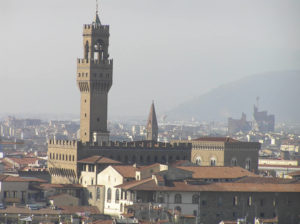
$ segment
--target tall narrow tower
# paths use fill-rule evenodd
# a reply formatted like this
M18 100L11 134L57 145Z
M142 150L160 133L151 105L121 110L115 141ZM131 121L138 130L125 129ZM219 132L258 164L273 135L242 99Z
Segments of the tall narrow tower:
M156 115L154 104L154 102L152 102L148 119L147 124L147 140L157 141L158 139L158 127Z
M77 59L77 82L81 95L80 122L80 137L82 142L103 141L109 141L109 133L107 129L107 115L108 93L112 85L113 65L113 60L109 58L108 50L109 44L109 26L101 24L98 14L98 9L97 9L95 18L92 24L83 25L83 47L84 59Z

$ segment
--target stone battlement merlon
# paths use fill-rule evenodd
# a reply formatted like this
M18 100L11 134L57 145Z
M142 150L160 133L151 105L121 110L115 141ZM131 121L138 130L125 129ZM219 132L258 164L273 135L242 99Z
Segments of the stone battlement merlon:
M48 141L48 147L52 147L69 148L77 148L79 142L76 140L57 140L51 139L49 140Z
M109 65L111 68L113 65L113 59L110 59L102 61L91 59L86 59L78 58L77 61L78 64L87 65Z
M109 33L109 25L105 25L91 24L84 24L83 29L83 33L85 34L89 34L95 31L100 32L98 31L103 32Z
M97 148L101 149L106 148L129 149L133 149L137 148L142 149L174 149L174 150L178 149L182 150L183 149L191 149L191 143L176 143L172 144L170 143L166 143L158 142L160 143L150 142L123 142L115 141L117 142L110 141L108 142L102 142L96 143L98 142L90 143L83 143L85 144L79 143L85 148L97 149Z

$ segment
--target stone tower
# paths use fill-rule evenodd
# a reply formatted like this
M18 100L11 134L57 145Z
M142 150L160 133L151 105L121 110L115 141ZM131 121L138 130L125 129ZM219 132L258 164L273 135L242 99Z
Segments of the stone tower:
M112 85L113 65L113 60L109 58L108 48L109 46L109 26L101 24L98 14L98 10L97 9L95 18L92 24L86 24L83 28L83 48L84 58L77 61L77 82L81 95L80 122L80 138L83 143L87 142L98 141L96 142L104 141L104 142L109 140L109 133L107 129L107 115L108 93Z
M156 141L158 140L158 127L156 115L154 104L154 102L152 102L148 119L147 124L147 140Z

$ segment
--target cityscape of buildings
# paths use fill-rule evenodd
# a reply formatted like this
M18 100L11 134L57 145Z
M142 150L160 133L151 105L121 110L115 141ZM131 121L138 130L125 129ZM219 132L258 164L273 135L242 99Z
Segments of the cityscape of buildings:
M80 93L80 121L47 121L36 119L22 119L11 116L4 118L0 122L0 223L80 223L84 224L117 223L186 223L221 224L225 223L250 224L277 223L300 224L300 155L299 151L300 135L293 131L275 125L275 116L258 110L258 105L254 106L253 121L247 121L244 112L240 120L229 118L227 124L212 122L184 121L171 121L157 118L154 101L151 105L147 121L108 121L108 93L113 84L113 62L109 54L109 45L110 29L108 25L103 25L97 12L93 23L83 25L83 58L77 59L77 83Z

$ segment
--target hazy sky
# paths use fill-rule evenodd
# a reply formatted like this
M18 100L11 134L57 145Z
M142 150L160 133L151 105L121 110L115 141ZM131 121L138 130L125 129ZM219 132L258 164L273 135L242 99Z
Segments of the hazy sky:
M214 87L253 74L271 71L300 69L300 0L293 0L180 0L100 0L100 18L103 24L111 25L110 54L114 61L114 81L109 96L109 116L126 115L141 115L147 117L151 102L155 100L157 112L161 113L180 103L197 96ZM79 91L76 85L76 57L82 57L82 25L92 22L95 12L95 0L0 0L0 87L1 101L0 112L25 113L68 113L79 114Z

